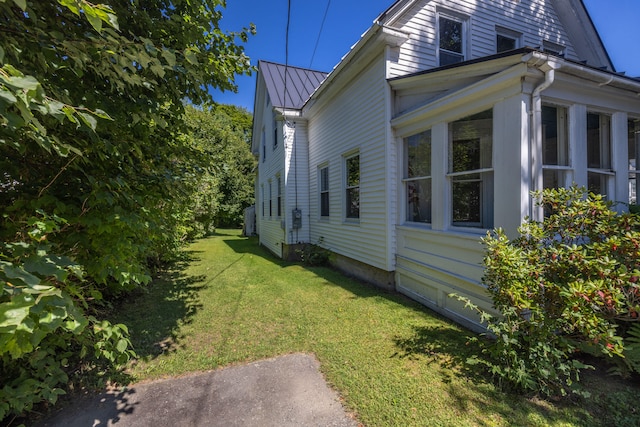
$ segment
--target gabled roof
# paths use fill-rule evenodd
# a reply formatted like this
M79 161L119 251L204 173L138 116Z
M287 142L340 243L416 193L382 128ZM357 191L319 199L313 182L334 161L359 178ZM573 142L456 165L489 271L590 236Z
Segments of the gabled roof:
M328 73L270 62L261 60L259 63L259 72L264 80L268 94L274 107L278 108L297 109L301 109L310 96L326 77Z

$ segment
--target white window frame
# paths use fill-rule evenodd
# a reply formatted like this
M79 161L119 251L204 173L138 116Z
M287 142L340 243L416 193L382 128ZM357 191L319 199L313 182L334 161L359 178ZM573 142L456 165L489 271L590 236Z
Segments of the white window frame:
M634 144L635 158L629 156L628 161L629 193L629 204L637 205L640 204L638 198L638 184L640 180L640 118L636 117L629 117L627 122L628 124L628 139L627 144L630 155L631 153L630 144ZM634 136L634 140L631 139L632 131ZM635 133L632 127L635 123Z
M542 143L540 157L542 160L542 170L543 176L541 179L542 188L564 188L569 187L572 183L572 178L574 174L574 170L572 164L569 131L569 108L559 105L548 103L543 103L542 108L556 108L556 119L557 127L556 131L558 136L556 152L558 160L556 164L545 163L544 158L546 134L545 130L544 123L541 119L541 125ZM557 186L546 186L544 183L544 172L554 172L560 175Z
M361 215L361 160L359 151L352 152L343 156L343 166L344 170L343 179L343 188L344 220L348 222L359 222ZM349 174L348 161L357 157L358 159L358 185L349 185ZM349 205L350 197L349 195L352 190L357 190L358 194L358 207L357 216L349 216Z
M451 227L463 230L479 229L484 230L493 228L494 206L495 197L494 193L493 174L494 170L493 165L494 136L495 130L493 124L493 118L494 116L493 107L467 116L448 124L448 172L446 176L449 182L450 194L450 223ZM478 140L479 148L478 146L480 163L478 168L472 170L454 171L453 147L454 141L454 131L453 126L458 123L479 114L485 113L491 111L491 138L490 142L491 148L489 153L483 152L483 147L486 147L486 141ZM467 183L470 182L477 182L481 183L479 197L479 209L480 222L470 222L454 221L454 204L456 200L455 189L455 183ZM489 166L483 166L487 159L489 160ZM479 175L478 179L469 175ZM461 178L471 176L467 179ZM457 140L461 142L465 140Z
M329 172L330 172L328 164L323 164L318 167L318 188L319 192L318 207L319 205L318 213L320 219L328 219L330 216L330 185L329 178L330 180ZM325 209L323 209L323 197L326 201L326 215L322 215L325 213Z
M273 217L273 188L272 181L270 178L268 182L269 192L269 216L270 218Z
M457 14L443 11L437 13L436 44L437 49L436 50L437 62L439 67L443 66L452 65L457 63L466 61L468 57L467 51L468 47L468 17L464 17ZM461 25L461 31L462 41L461 52L456 52L441 48L441 23L442 19L460 23ZM441 50L450 55L461 55L461 60L457 62L454 62L442 65Z
M495 48L496 53L502 53L498 51L498 43L497 41L498 37L502 37L514 40L514 49L518 49L518 48L522 47L522 33L509 29L504 27L496 26L496 35L495 39L496 43L496 50Z
M433 169L432 144L431 128L407 137L403 139L404 154L403 167L404 171L402 180L404 191L405 222L412 225L426 225L430 226L433 220L433 184L432 173ZM429 157L430 161L428 175L418 175L412 176L409 166L409 155L411 140L413 138L420 138L423 137L428 138L429 150ZM411 200L418 200L418 212L421 212L420 207L420 194L416 197L412 196L412 187L412 183L418 183L418 189L422 182L428 187L429 200L429 211L427 215L427 220L421 221L416 221L415 215L410 215L413 210L415 213L416 203ZM413 192L416 191L414 186Z
M590 151L589 142L589 133L588 129L589 121L589 116L597 115L599 118L599 140L598 145L600 164L599 166L590 166L588 157L587 157L587 166L588 184L591 177L600 177L602 186L600 187L604 187L604 193L599 193L608 199L615 195L615 172L612 167L613 165L613 151L612 118L610 114L594 111L588 111L585 125L587 128L587 144L586 148L588 156ZM589 192L592 189L588 186Z
M278 218L282 217L282 180L280 174L276 175L276 183L277 187L276 194L276 210L277 216Z

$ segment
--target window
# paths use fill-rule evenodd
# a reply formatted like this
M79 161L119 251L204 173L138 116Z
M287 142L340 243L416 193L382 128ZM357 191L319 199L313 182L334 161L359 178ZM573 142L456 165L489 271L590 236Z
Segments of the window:
M543 50L554 55L560 56L564 56L565 51L565 47L559 44L544 40L543 43Z
M273 124L273 137L274 135L273 144L273 149L275 150L278 146L278 122L277 122L274 117Z
M449 124L449 171L447 175L451 181L452 199L452 224L456 226L488 228L493 228L493 189L492 144L493 116L492 109Z
M615 173L611 170L611 118L606 115L595 113L587 113L587 153L588 191L605 196L608 196L609 184Z
M500 27L496 27L496 53L499 53L516 49L520 47L520 42L522 35L515 31Z
M628 131L629 175L629 204L638 204L637 193L637 187L638 177L640 174L640 149L640 120L637 119L628 121Z
M404 179L406 195L406 219L408 222L431 223L432 190L431 185L431 131L429 130L406 138L404 142L405 146L405 164Z
M282 216L282 194L281 177L277 175L277 216L280 217Z
M261 135L262 149L262 161L265 162L266 160L266 155L267 151L266 146L266 135L264 127L263 126Z
M324 167L320 168L319 173L320 202L320 217L330 217L329 202L329 170L328 165Z
M346 218L352 219L356 219L360 217L360 166L359 155L354 155L349 157L345 158L345 200Z
M273 196L272 187L272 183L269 179L268 186L269 184L269 216L271 217L273 214Z
M547 105L542 105L542 136L543 188L557 188L564 187L570 184L570 179L569 175L571 171L569 160L568 133L568 117L566 108Z
M461 62L465 60L464 49L465 49L464 30L464 22L455 18L440 15L438 18L439 52L439 65L444 66Z

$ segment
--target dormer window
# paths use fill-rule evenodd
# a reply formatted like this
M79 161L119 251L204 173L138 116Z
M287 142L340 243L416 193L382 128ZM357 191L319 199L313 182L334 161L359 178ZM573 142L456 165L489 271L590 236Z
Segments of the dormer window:
M516 49L520 47L520 41L522 37L522 34L515 31L500 27L496 27L496 53L499 53Z
M466 42L465 37L465 21L452 16L440 14L438 17L438 23L439 47L438 52L439 62L439 66L443 66L463 62L465 59Z

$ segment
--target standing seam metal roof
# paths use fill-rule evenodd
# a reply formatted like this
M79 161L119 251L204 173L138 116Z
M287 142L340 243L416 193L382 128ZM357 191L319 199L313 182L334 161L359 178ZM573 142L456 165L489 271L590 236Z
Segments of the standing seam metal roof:
M282 108L301 109L310 96L326 77L328 73L264 61L259 61L259 71L263 76L269 96L274 107ZM285 72L286 74L286 94L285 91Z

